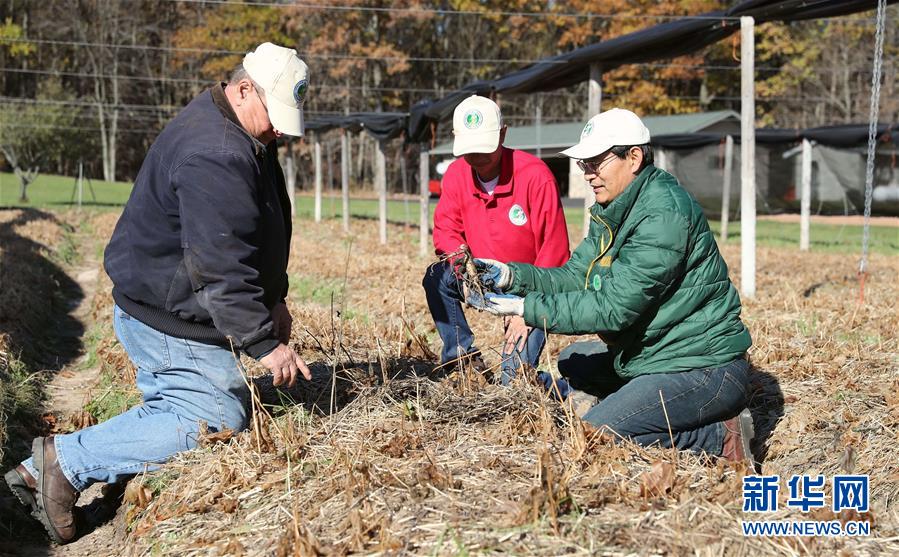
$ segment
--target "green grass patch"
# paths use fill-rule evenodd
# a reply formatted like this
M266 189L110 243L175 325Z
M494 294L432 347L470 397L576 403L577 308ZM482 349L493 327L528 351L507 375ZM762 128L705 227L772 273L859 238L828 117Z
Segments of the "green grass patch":
M41 386L42 382L38 375L30 372L27 365L16 355L6 352L0 351L0 462L5 463L8 456L7 443L11 436L16 436L12 429L35 421L40 414L41 404Z
M13 173L0 173L0 206L61 207L77 207L77 194L74 197L76 178L54 175L39 175L26 191L30 200L26 203L19 201L19 182ZM82 199L82 207L111 207L116 208L124 205L130 195L132 184L128 182L108 182L100 180L85 180L83 184Z
M291 275L289 278L289 288L288 292L291 297L298 302L312 302L324 305L330 305L333 296L334 304L338 304L342 296L341 281L334 279L325 279L307 276Z
M855 254L861 255L863 227L859 225L836 225L812 223L809 231L810 251ZM799 248L800 227L799 223L786 223L759 219L756 223L756 244L762 246L785 247ZM869 246L870 252L888 255L899 255L899 227L870 226ZM729 223L727 244L740 244L740 225L739 221ZM711 228L720 242L720 221L710 221Z
M120 414L141 402L141 395L134 385L123 383L120 376L114 371L104 369L101 373L96 386L97 393L85 407L86 411L90 413L97 422L102 422Z

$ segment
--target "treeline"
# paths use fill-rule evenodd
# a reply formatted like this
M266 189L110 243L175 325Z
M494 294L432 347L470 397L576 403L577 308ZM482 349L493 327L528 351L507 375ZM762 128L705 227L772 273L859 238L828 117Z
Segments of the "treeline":
M729 3L710 0L571 0L564 2L525 0L448 0L430 3L417 0L329 0L313 8L253 2L226 4L187 0L0 0L0 156L21 170L75 174L80 160L91 177L132 180L150 143L165 123L193 96L214 81L224 79L248 49L265 40L295 47L312 67L306 118L350 111L404 111L421 99L436 98L474 80L496 77L546 57L660 23L668 16L694 15L725 7ZM767 24L757 27L758 124L792 127L867 121L874 32L873 11L850 17L790 24ZM739 108L739 37L735 36L693 55L624 67L604 75L603 105L629 107L643 114L664 114ZM504 112L511 125L532 125L538 105L544 122L579 120L584 116L587 86L537 95L502 97ZM887 25L881 117L895 122L899 109L896 56L899 52L898 26ZM895 21L899 8L890 6L887 21Z

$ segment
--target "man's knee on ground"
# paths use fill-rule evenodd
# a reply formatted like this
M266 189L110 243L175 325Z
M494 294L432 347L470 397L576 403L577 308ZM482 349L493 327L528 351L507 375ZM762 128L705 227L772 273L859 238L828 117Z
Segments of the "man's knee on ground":
M250 419L249 409L246 404L235 401L229 401L223 404L221 410L222 420L214 427L212 423L208 424L210 429L219 431L223 429L230 429L236 432L243 431L249 427Z
M439 289L442 282L444 282L448 267L446 263L442 262L438 262L428 266L425 271L422 281L422 285L425 290L431 291L435 291Z

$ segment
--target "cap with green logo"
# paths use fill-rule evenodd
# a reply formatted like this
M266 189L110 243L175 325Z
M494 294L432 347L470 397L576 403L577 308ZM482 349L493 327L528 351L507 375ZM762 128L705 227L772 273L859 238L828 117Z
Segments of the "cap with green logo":
M453 119L453 130L454 136L453 153L456 157L471 153L493 153L499 146L499 137L502 126L502 119L500 110L496 103L485 97L473 95L460 103L455 109Z

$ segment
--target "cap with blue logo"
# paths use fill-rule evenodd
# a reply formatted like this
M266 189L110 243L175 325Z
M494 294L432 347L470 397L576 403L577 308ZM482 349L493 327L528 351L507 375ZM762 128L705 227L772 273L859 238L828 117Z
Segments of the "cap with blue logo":
M267 42L258 46L254 51L247 54L243 60L243 66L249 75L264 91L269 118L274 128L285 135L302 136L304 132L303 108L308 86L308 67L299 57L295 50L280 46Z

